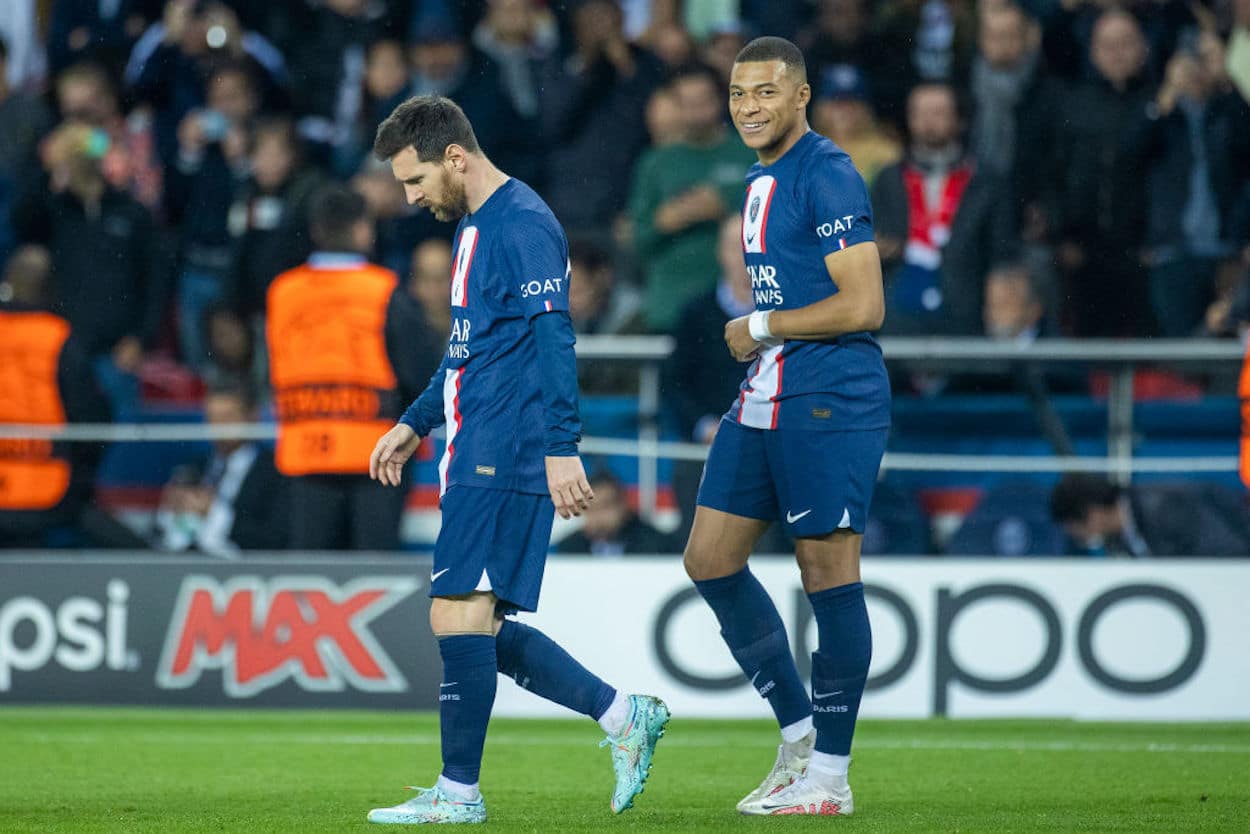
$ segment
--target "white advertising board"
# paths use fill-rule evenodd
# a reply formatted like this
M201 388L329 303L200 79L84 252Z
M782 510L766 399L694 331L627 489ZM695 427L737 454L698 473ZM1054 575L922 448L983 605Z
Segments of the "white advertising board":
M1250 720L1250 561L922 560L865 560L864 576L874 640L873 663L861 715L868 717L1065 717L1108 720ZM678 715L690 717L765 717L768 708L748 685L719 636L717 623L684 574L680 558L628 558L614 560L555 558L549 561L538 613L523 620L547 632L596 673L624 690L661 695ZM793 560L754 558L751 567L777 603L805 680L817 634ZM539 716L566 714L559 708L501 680L495 707L496 715Z

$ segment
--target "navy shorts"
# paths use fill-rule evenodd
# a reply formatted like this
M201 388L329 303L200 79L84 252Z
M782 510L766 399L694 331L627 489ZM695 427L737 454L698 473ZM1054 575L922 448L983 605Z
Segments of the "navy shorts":
M769 521L781 521L792 537L820 537L842 528L863 534L889 429L849 431L778 430L756 429L723 418L707 459L697 499L697 504L735 515Z
M500 601L500 610L506 613L536 610L548 550L555 511L550 496L460 485L448 489L441 500L442 524L434 550L430 597L460 596L477 591L492 591Z

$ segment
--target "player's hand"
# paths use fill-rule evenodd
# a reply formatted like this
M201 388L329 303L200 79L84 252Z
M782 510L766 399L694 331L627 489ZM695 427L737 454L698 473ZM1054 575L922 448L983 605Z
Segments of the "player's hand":
M370 477L384 485L401 486L403 466L419 446L420 438L413 429L402 423L398 423L379 439L370 457Z
M589 507L589 502L594 500L594 495L585 474L580 458L576 456L547 456L545 460L549 490L557 511L561 517L567 519L573 516L578 516Z
M726 324L724 334L725 341L731 354L737 361L742 362L753 360L760 349L763 345L751 336L748 323L749 316L741 316L730 321Z

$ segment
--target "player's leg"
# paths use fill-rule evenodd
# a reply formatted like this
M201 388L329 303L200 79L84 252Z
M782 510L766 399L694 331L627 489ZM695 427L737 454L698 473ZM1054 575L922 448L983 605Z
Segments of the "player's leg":
M781 489L788 527L796 539L796 557L817 625L818 646L812 657L812 692L815 745L804 778L770 798L761 812L849 815L854 809L847 779L851 742L871 660L871 632L860 574L860 548L872 492L885 442L885 431L875 432L794 432L774 438L773 460L788 473Z
M610 806L617 814L629 808L645 784L655 746L669 717L667 706L656 697L622 694L588 670L543 632L511 619L499 619L495 646L499 671L514 678L525 689L597 720L608 736L616 777ZM505 612L535 611L555 512L550 497L486 490L488 500L501 502L495 507L496 531L500 545L491 550L486 579L504 604Z
M596 720L608 736L601 745L610 747L616 779L610 807L616 814L632 807L635 797L642 792L649 773L655 747L669 718L668 706L654 696L622 693L592 673L543 632L513 619L499 618L496 648L499 672L511 677L522 687L539 696Z
M496 692L497 666L495 651L494 619L497 600L493 593L486 591L454 597L435 597L431 603L430 624L438 643L444 674L440 685L440 731L443 768L434 787L421 790L413 799L392 808L376 809L367 815L370 822L396 824L453 823L477 823L486 821L486 809L478 784L487 727Z
M810 699L794 664L784 624L771 598L746 565L752 549L777 513L774 483L765 457L764 432L723 420L705 467L695 517L685 555L685 568L718 620L724 640L749 681L769 703L782 731L782 741L771 773L737 806L741 810L801 775L813 740Z

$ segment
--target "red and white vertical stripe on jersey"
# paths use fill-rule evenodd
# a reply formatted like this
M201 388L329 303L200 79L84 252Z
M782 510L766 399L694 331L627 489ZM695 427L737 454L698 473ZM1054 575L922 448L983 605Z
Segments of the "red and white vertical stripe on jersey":
M454 442L462 423L462 416L459 409L461 383L463 372L463 368L449 369L445 371L443 394L446 440L446 448L439 464L440 497L446 492L448 472L454 452Z
M742 240L744 252L753 253L765 253L766 225L777 182L773 176L765 175L753 180L748 191L744 207Z
M468 276L478 240L478 229L474 226L468 226L462 232L457 251L451 285L451 307L467 307L467 286Z
M784 345L778 345L761 352L754 365L745 390L741 393L738 420L740 424L762 429L776 429L779 406L778 398L781 391L784 361L783 352Z

